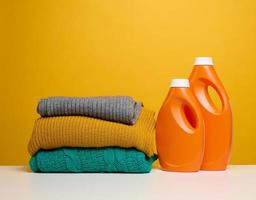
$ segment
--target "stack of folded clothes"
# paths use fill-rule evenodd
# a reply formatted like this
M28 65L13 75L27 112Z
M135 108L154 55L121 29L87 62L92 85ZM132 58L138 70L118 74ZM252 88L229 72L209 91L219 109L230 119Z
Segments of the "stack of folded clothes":
M142 103L134 101L132 97L126 96L109 96L105 97L92 97L82 98L60 97L52 97L40 100L38 105L37 110L41 117L35 121L33 132L29 142L28 149L31 156L30 165L31 170L35 172L112 172L135 173L145 173L150 172L153 163L156 159L155 134L155 127L154 112L146 109L142 105Z

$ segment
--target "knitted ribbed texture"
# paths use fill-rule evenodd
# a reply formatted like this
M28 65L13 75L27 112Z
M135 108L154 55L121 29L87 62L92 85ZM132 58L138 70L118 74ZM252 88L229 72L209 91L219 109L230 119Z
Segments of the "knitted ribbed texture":
M33 132L28 146L28 150L31 155L35 154L40 149L51 149L63 147L115 147L113 146L128 148L133 147L141 151L142 151L150 157L156 152L155 141L155 127L154 112L143 108L136 124L133 126L119 123L106 121L94 118L77 116L52 117L40 118L35 122Z
M103 97L89 97L85 98L59 97L52 97L45 99L40 99L37 109L38 113L43 117L56 116L62 116L79 115L93 117L102 119L112 121L128 124L134 124L138 118L141 111L142 103L135 102L132 97L126 96L107 96Z
M112 148L99 148L97 149L93 148L89 149L85 148L58 148L60 149L48 150L41 150L36 153L30 160L30 167L32 171L37 172L98 172L109 172L138 173L147 173L151 170L153 161L156 159L156 155L149 158L142 152L138 151L134 149Z

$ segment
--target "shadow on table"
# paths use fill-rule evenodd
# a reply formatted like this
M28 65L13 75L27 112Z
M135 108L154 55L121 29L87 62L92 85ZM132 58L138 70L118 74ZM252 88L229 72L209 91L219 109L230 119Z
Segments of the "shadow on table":
M17 171L30 173L32 173L32 172L29 167L30 166L20 166L14 169Z

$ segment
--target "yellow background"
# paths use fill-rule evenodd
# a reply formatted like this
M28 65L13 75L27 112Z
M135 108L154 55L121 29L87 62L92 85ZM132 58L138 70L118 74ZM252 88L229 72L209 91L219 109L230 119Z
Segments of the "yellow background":
M130 95L144 102L145 106L158 111L167 92L170 79L180 77L188 77L192 69L194 57L199 56L213 56L216 69L229 94L234 112L234 142L231 163L236 164L256 164L256 92L256 1L252 0L217 0L213 1L197 0L192 1L152 0L45 0L38 1L32 0L9 1L1 1L0 10L1 47L0 58L0 90L1 94L0 103L0 164L26 164L28 160L27 145L33 126L33 122L38 116L36 112L36 106L39 98L57 95L74 96L117 95Z

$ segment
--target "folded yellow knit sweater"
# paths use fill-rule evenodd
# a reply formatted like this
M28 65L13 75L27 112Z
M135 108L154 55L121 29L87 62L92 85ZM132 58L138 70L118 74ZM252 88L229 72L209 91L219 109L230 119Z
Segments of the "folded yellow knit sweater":
M99 119L81 116L72 116L52 117L40 118L36 120L31 138L28 147L29 154L34 155L39 149L53 149L61 147L88 147L86 148L95 147L110 147L115 146L127 148L133 147L143 152L149 156L151 156L156 153L155 138L155 127L154 112L143 108L136 125L127 125L119 123L106 121Z

